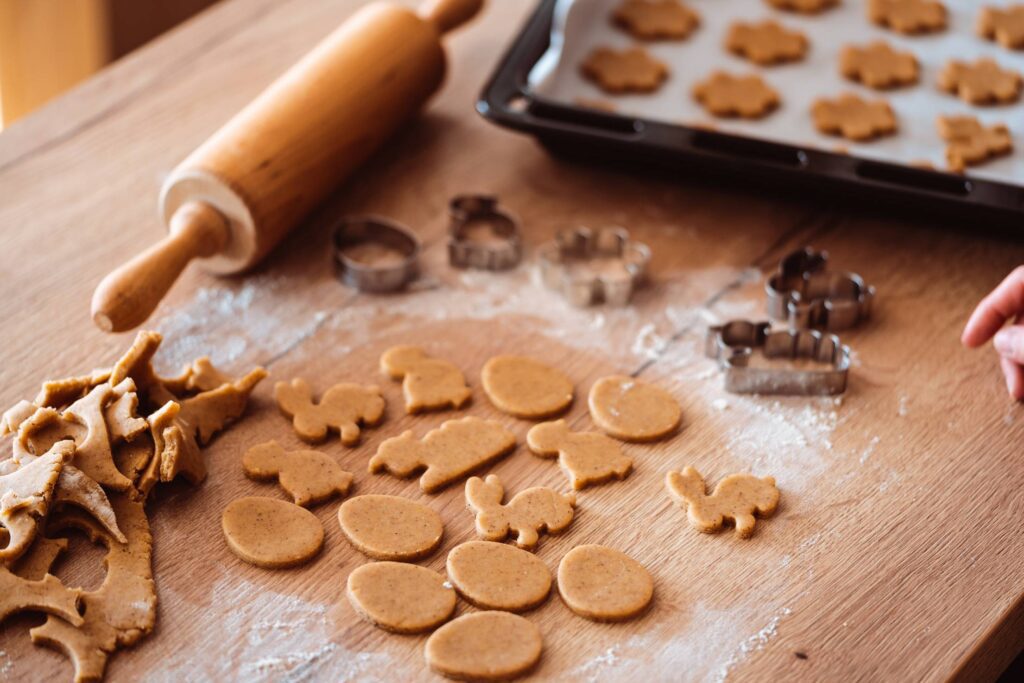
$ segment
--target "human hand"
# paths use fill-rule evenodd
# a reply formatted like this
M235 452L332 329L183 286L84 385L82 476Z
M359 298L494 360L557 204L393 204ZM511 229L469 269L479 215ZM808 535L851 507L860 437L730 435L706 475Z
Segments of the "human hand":
M980 302L972 314L962 334L961 341L967 348L977 348L992 338L994 347L999 356L1008 391L1015 400L1024 399L1024 323L1024 270L1024 266L1018 266L989 294ZM1014 321L1011 325L1003 327L1008 320Z

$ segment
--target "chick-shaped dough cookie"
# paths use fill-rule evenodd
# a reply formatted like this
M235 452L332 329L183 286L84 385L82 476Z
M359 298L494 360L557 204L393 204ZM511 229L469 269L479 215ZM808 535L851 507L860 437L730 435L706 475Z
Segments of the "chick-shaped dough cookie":
M465 492L467 505L476 515L476 530L482 539L492 541L502 541L511 534L517 534L516 544L522 548L532 550L538 544L540 532L557 533L568 527L572 522L576 500L574 494L561 494L547 487L532 487L517 494L506 504L502 504L505 489L497 475L490 475L484 480L474 476L467 481Z
M304 379L296 378L289 383L279 382L275 385L274 394L282 413L291 418L297 435L304 440L313 443L324 441L330 431L338 431L343 444L349 446L356 444L360 437L360 424L372 426L380 422L384 414L385 402L377 386L365 387L351 383L340 383L329 388L318 403L314 402L311 388Z
M332 458L326 454L310 450L287 451L274 440L252 447L244 454L242 463L246 475L253 479L261 481L277 479L284 490L292 497L295 504L305 507L329 500L334 497L348 495L354 476L345 470Z
M758 478L748 474L737 474L729 475L718 483L711 495L707 495L704 480L695 468L688 466L681 472L669 471L666 476L666 487L671 498L681 507L687 507L689 520L692 526L702 533L712 533L721 529L726 519L734 519L737 538L748 538L753 534L756 522L755 515L765 517L774 513L778 505L780 494L773 477Z
M527 435L527 443L531 451L542 457L557 457L561 468L566 473L574 490L579 490L589 485L598 484L614 479L624 479L632 469L632 459L624 455L618 442L603 434L596 432L572 432L564 419L539 424L530 429Z
M462 407L470 398L472 392L466 385L463 373L453 364L445 360L428 356L424 350L415 346L403 345L390 348L382 354L380 361L381 371L393 379L401 380L407 414L414 414L423 411Z

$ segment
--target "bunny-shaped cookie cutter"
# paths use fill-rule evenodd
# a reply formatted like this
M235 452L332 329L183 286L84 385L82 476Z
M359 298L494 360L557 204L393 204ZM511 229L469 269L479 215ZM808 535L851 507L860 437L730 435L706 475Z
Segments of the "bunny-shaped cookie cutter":
M557 232L555 240L538 248L538 270L542 283L550 289L560 291L572 305L582 307L601 302L622 307L628 303L636 287L643 281L651 255L649 247L642 243L631 240L628 231L614 226L595 230L582 227ZM619 265L603 272L599 267L602 260Z
M497 198L489 195L458 195L449 202L450 222L448 248L450 266L461 268L472 268L499 271L513 268L521 261L522 247L518 220L510 213L499 206ZM495 239L481 241L472 239L468 229L475 224L489 225Z
M787 321L792 329L819 329L835 332L853 327L869 317L876 290L855 273L827 271L828 252L806 247L789 254L781 260L777 272L770 277L765 285L769 315L773 320Z

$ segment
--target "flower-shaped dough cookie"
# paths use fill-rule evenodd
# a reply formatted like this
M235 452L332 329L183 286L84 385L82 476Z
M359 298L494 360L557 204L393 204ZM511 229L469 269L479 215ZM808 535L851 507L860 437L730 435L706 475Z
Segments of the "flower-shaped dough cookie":
M844 94L835 99L818 99L812 107L812 116L819 131L831 135L840 135L850 140L865 141L895 132L897 127L895 114L888 103L883 100L869 102L853 94Z
M634 37L641 40L660 40L685 39L700 23L700 16L678 0L625 0L612 14L613 23L629 32Z
M957 95L966 102L977 105L1012 103L1019 98L1022 86L1022 78L1017 72L1000 67L998 63L989 58L982 58L972 63L968 63L954 60L949 62L939 74L938 84L941 89Z
M807 14L814 14L839 4L839 0L765 0L768 4L777 9L785 10Z
M980 36L997 42L1008 49L1024 49L1024 4L1016 4L1005 8L991 7L984 7L978 16L977 31Z
M919 80L919 64L913 53L897 51L883 41L876 41L864 46L847 45L840 54L840 72L847 78L872 88L883 89L914 84Z
M936 0L869 0L867 6L867 16L871 22L903 34L917 34L941 31L946 27L947 13L944 5Z
M808 40L801 32L787 29L775 21L766 20L758 23L737 22L731 25L725 40L725 47L730 51L760 65L767 65L802 60L809 46Z
M620 51L605 47L599 47L591 52L580 67L583 75L608 93L651 92L657 89L668 76L668 69L666 65L654 58L643 48L635 47Z
M779 94L757 75L737 76L717 70L710 77L694 86L693 93L694 98L702 104L707 111L717 116L726 117L760 118L776 108L780 104Z
M946 117L940 116L937 121L938 134L947 142L946 157L951 170L959 172L964 170L966 166L979 164L991 158L1011 153L1013 147L1010 133L1007 127L1001 123L986 128L973 116L954 116Z

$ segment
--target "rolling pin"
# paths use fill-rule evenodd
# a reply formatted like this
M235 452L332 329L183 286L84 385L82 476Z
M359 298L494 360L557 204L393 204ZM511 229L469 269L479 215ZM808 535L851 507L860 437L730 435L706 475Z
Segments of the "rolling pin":
M169 231L165 239L103 278L92 298L92 319L102 330L118 332L143 324L186 266L195 258L216 275L242 272L260 262L333 188L346 178L426 102L442 83L446 68L441 36L475 16L484 0L427 0L417 11L381 1L366 6L346 21L175 168L162 185L158 210Z

